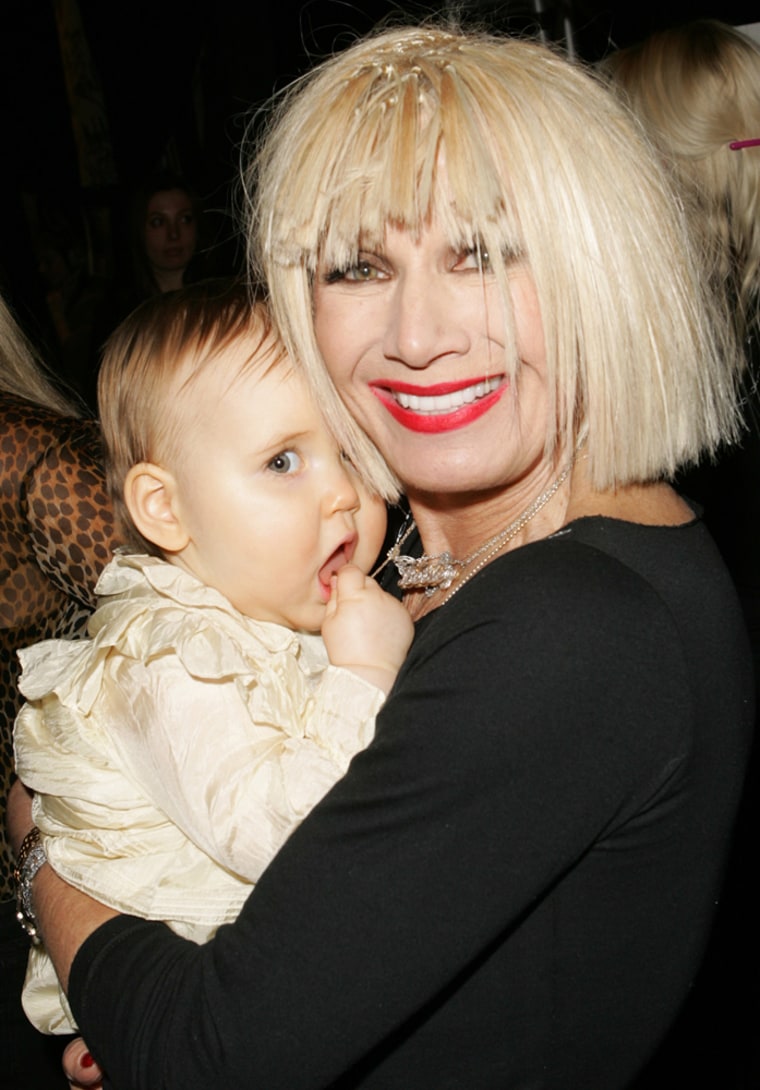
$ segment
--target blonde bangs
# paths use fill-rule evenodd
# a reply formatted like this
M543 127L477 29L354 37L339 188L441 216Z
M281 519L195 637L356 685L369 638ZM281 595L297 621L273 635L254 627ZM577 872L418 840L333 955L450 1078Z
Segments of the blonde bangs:
M521 247L513 216L507 217L504 195L504 164L490 135L499 118L487 116L478 104L488 100L488 79L453 48L449 65L436 49L430 55L394 48L397 39L391 34L387 49L373 49L366 64L355 66L339 84L339 89L322 115L303 109L311 91L319 95L320 78L295 86L277 109L272 128L277 129L277 115L288 113L288 127L276 140L264 140L246 178L249 191L259 193L252 210L255 235L251 257L267 279L272 265L303 264L312 274L319 263L341 268L356 258L359 247L381 243L389 222L414 233L435 218L453 246L476 246L487 228L493 244L496 226L500 232L499 251L512 252ZM278 196L274 202L266 196L274 191Z

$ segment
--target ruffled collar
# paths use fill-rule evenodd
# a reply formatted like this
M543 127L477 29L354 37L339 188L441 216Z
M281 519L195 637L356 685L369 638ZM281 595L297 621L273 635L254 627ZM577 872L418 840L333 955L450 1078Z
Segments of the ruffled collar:
M24 670L18 686L27 700L39 699L54 690L62 701L75 700L85 708L91 707L100 688L106 660L112 652L147 663L167 653L176 655L192 677L216 681L231 677L244 678L257 672L256 657L296 656L307 676L322 673L328 662L321 636L293 631L273 622L257 621L243 615L221 594L188 572L160 558L119 550L103 571L96 588L100 602L88 625L89 640L46 640L18 653Z

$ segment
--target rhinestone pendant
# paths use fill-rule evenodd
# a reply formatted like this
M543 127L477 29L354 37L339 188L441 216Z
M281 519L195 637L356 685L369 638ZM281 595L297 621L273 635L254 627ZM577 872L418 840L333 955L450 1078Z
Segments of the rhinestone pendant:
M423 590L429 596L439 589L448 589L458 574L459 562L455 560L448 551L434 557L424 556L417 558L401 555L392 559L399 572L399 587L403 590Z

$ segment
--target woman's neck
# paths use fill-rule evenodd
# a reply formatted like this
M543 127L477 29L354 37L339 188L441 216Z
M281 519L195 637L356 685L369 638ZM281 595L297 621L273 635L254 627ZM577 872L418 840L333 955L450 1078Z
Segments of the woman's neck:
M484 495L409 494L408 499L426 553L433 555L447 551L457 558L465 557L484 542L519 519L551 489L564 471L561 465L500 491ZM666 482L652 482L599 491L593 488L589 480L585 460L581 452L567 477L541 507L508 543L508 548L514 548L548 536L575 519L597 515L648 525L675 525L691 521L693 512Z
M489 497L480 496L467 502L460 497L456 503L424 502L422 497L410 497L412 513L416 516L424 551L419 558L399 556L396 562L400 576L399 586L405 591L404 603L413 619L417 620L443 605L476 574L500 555L512 548L553 532L561 526L572 465L568 465L524 506L514 502L518 497L501 492Z
M571 497L572 479L575 475L570 465L566 463L536 471L508 488L487 493L465 494L446 494L408 493L408 500L419 531L424 550L429 556L448 551L456 559L463 559L495 535L509 535L508 547L514 548L553 533L564 524L566 511Z
M405 604L415 620L443 604L476 573L498 556L527 543L547 537L575 519L597 515L648 525L678 525L693 519L691 510L666 483L625 486L617 490L596 491L590 485L586 468L582 459L554 470L554 474L543 484L534 476L529 487L513 487L488 496L468 497L409 495L410 506L419 530L425 556L420 561L413 561L412 582L401 585L414 588L405 597ZM437 580L442 569L453 577L426 594L423 586ZM428 563L450 553L443 566Z
M184 281L184 269L172 270L164 270L153 268L153 276L156 284L160 292L164 293L181 289Z

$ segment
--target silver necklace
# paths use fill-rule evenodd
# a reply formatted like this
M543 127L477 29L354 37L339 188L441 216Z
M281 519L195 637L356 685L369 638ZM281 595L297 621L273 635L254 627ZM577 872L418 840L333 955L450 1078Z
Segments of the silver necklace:
M450 588L456 579L460 580L455 588L443 599L443 605L476 574L512 539L522 530L556 493L567 478L575 461L574 456L550 486L534 500L526 510L504 529L493 536L477 549L461 560L455 558L448 551L432 556L425 554L419 557L413 557L399 553L400 549L415 527L414 521L402 528L396 541L388 552L383 567L390 561L395 565L399 573L399 588L405 591L423 590L426 597ZM477 559L478 564L465 575L461 574Z

